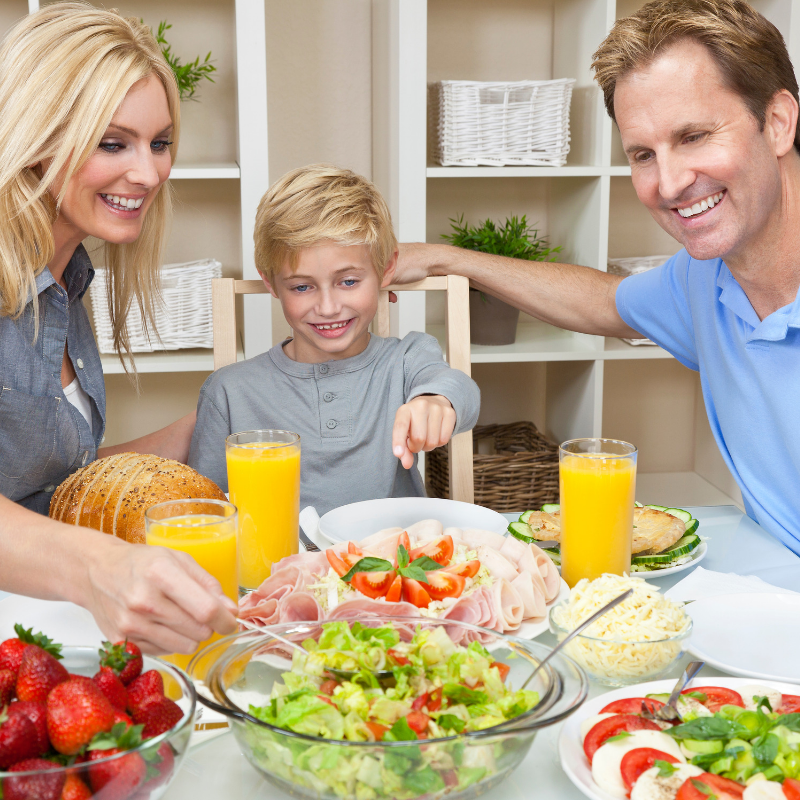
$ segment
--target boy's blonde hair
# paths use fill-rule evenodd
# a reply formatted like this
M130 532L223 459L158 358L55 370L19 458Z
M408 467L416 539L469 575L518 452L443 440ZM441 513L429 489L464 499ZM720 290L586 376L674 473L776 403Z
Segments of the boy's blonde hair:
M59 2L26 16L8 32L0 47L0 251L0 314L17 318L24 311L29 295L36 299L35 278L54 257L53 225L70 179L95 152L107 128L130 88L138 81L154 74L164 86L173 126L171 153L173 163L176 155L180 119L179 96L175 78L149 29L137 20L81 2ZM153 300L158 292L158 272L172 206L169 184L163 185L147 213L140 236L133 244L105 244L105 260L110 276L109 308L113 327L113 339L117 353L130 352L126 321L127 311L135 298L146 320L152 320ZM59 196L54 199L48 191L61 174L64 178ZM52 160L43 176L34 166L46 160ZM32 303L38 328L38 303Z
M373 265L380 279L397 247L388 206L376 187L368 180L352 171L327 164L314 164L291 171L276 181L262 198L257 211L254 237L256 268L271 282L287 262L291 269L295 269L299 250L329 240L342 245L366 244L369 248Z

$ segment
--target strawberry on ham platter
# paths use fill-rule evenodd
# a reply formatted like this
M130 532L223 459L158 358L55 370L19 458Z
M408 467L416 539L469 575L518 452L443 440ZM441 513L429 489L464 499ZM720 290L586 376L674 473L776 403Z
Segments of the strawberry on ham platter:
M257 625L354 617L367 613L450 618L502 632L515 632L523 621L543 619L561 587L560 576L551 559L537 546L487 530L444 528L438 520L424 520L406 528L388 528L359 541L342 542L321 553L302 553L284 558L273 566L271 577L240 602L240 617Z

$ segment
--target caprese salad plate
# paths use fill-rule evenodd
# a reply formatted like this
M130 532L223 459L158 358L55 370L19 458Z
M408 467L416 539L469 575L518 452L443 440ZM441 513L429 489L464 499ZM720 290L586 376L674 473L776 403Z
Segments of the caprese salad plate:
M649 720L642 714L640 698L647 698L652 711L661 707L674 686L674 679L648 682L607 692L587 702L564 723L559 740L559 752L562 768L574 785L590 800L702 800L713 796L720 800L785 800L800 784L800 691L797 685L782 682L698 675L678 704L685 721L681 728ZM751 784L764 782L764 786L751 789Z

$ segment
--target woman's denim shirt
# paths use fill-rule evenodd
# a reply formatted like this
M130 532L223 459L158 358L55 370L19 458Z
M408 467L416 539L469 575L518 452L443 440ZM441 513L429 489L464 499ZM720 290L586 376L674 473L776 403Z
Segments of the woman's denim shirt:
M33 303L30 299L23 314L17 320L0 315L0 493L30 509L46 515L53 491L68 475L95 458L105 427L105 390L99 353L82 299L94 275L90 260L81 244L76 250L64 273L67 291L57 284L47 268L35 278L39 308L39 331L35 341ZM61 385L61 371L65 342L80 385L92 400L92 433L84 417L67 401Z

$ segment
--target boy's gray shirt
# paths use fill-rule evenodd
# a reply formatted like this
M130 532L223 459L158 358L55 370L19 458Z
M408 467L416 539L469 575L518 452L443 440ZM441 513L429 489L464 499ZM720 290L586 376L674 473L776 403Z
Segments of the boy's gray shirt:
M413 331L402 340L372 336L366 349L355 357L316 364L291 361L279 344L263 355L216 370L205 382L200 393L196 423L188 464L228 492L225 439L230 433L261 429L292 430L301 437L301 508L312 504L320 514L347 503L386 497L425 496L416 456L412 469L406 470L392 452L392 431L397 408L419 395L434 394L447 397L457 414L456 433L471 429L477 421L480 404L479 386L462 372L448 367L437 341L429 335Z

